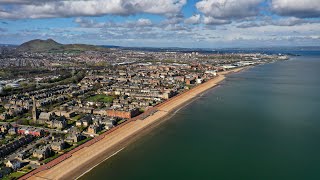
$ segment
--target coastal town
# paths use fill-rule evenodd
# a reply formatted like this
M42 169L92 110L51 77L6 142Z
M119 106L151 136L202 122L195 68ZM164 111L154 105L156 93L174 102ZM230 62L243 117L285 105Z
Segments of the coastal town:
M0 178L15 179L31 173L51 162L73 151L87 143L92 143L102 136L107 136L109 132L125 123L138 119L143 121L159 111L156 107L188 91L219 77L219 73L235 69L279 61L288 60L288 56L280 54L246 53L213 53L193 51L150 51L107 48L96 50L78 50L53 52L15 51L16 47L10 49L4 48L0 51L0 154L1 161L0 168Z

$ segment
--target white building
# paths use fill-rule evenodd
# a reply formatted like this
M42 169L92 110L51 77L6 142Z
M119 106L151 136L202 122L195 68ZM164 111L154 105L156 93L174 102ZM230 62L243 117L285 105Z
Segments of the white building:
M203 81L201 78L197 78L196 81L197 84L201 84Z
M215 70L208 70L204 72L207 74L213 74L211 75L215 76L217 75L217 71Z

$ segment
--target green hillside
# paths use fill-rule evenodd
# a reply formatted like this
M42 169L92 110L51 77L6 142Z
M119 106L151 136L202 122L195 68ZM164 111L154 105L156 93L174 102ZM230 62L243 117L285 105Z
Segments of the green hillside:
M24 43L19 46L18 46L17 50L20 51L29 51L38 52L52 50L58 50L63 48L63 45L58 43L51 39L45 40L35 39L37 40L32 40Z
M51 39L45 40L35 39L37 40L32 40L24 43L19 46L18 46L16 50L22 52L48 52L71 52L73 53L87 51L105 51L108 49L101 47L92 45L80 44L66 44L66 45L58 43L55 41Z

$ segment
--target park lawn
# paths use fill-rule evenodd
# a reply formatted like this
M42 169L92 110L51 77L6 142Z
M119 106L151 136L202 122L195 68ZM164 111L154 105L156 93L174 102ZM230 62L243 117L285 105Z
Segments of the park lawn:
M76 121L82 118L84 116L80 114L79 115L75 115L77 116L70 118L75 121Z
M18 172L20 171L11 173L8 175L2 178L4 180L8 180L17 179L22 176L26 174L26 172Z
M57 158L61 155L63 154L56 153L54 156L48 158L43 160L42 162L46 164L51 161Z
M97 102L110 103L113 101L114 97L112 96L105 95L101 94L97 94L99 95L92 96L86 99L89 101Z

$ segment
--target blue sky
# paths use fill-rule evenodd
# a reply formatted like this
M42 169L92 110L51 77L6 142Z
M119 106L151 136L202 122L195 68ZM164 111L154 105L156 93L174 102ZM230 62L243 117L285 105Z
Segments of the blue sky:
M320 0L197 0L77 0L0 0L0 44L19 44L32 39L46 39L51 38L62 43L83 43L103 45L137 46L154 47L195 47L208 48L231 47L248 47L289 46L320 46Z

